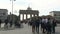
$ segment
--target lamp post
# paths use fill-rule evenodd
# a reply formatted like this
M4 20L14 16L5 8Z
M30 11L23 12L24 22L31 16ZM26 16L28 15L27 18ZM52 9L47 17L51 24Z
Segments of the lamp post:
M9 0L12 1L12 15L13 13L13 1L17 1L15 0Z
M12 3L12 24L14 24L13 19L13 2L17 0L10 0Z

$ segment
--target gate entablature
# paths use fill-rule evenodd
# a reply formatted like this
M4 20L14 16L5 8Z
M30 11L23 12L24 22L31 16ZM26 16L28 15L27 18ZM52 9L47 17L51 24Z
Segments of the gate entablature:
M20 10L20 14L38 14L39 13L38 10Z

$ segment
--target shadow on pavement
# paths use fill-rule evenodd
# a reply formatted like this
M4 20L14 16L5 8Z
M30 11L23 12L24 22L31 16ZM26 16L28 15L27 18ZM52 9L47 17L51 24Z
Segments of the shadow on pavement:
M56 32L55 34L60 34L60 32Z

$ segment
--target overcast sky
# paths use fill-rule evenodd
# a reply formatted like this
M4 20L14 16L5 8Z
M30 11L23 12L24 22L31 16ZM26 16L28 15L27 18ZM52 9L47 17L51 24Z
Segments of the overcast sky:
M40 13L38 14L43 15L48 15L50 13L48 12L55 11L60 11L60 0L18 0L14 1L14 13L18 15L19 10L22 9L27 9L28 5L29 6L34 10L39 10ZM8 9L9 12L7 13L11 12L11 5L12 5L10 0L0 0L0 8L3 9Z

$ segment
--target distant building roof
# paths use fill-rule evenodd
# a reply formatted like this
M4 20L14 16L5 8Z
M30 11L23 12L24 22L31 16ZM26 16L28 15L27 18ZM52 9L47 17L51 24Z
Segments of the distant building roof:
M6 9L0 9L0 11L9 11Z
M49 13L54 12L59 13L60 11L52 11Z

